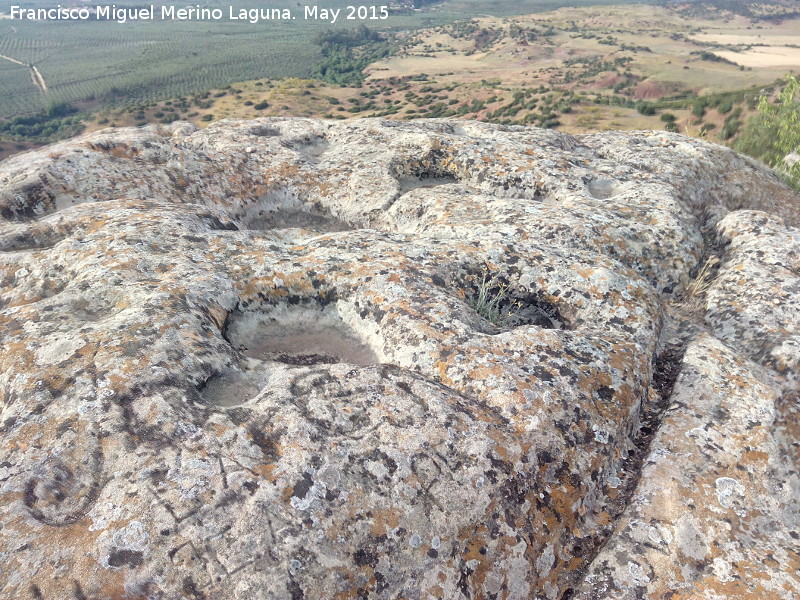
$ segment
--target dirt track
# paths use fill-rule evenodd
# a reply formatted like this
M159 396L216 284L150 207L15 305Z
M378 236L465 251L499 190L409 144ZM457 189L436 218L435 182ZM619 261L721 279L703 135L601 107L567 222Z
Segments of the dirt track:
M39 89L42 95L47 94L47 87L43 77L36 66L28 64L8 56L0 54L0 58L7 60L11 62L25 67L29 70L33 84Z

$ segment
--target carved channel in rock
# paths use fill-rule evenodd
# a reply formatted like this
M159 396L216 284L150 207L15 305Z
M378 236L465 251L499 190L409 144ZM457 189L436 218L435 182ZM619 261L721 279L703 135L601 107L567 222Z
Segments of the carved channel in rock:
M653 357L651 387L652 393L643 398L638 419L633 421L635 428L629 434L633 444L622 458L619 473L620 481L616 495L607 509L612 517L606 525L600 528L596 534L586 539L584 565L590 565L604 546L612 534L615 524L632 501L641 478L645 460L650 453L652 444L665 413L671 401L672 393L681 372L686 346L680 339L670 339L661 353ZM583 574L578 579L583 579ZM567 598L572 596L561 596Z

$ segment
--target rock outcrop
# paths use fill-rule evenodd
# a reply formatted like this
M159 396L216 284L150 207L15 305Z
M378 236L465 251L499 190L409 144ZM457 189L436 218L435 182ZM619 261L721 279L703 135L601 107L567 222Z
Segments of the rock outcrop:
M726 148L659 131L571 136L551 131L452 121L387 122L264 119L215 123L201 131L187 124L103 131L10 159L0 165L0 428L0 597L46 599L563 599L570 598L771 599L800 597L800 408L800 200L768 170Z

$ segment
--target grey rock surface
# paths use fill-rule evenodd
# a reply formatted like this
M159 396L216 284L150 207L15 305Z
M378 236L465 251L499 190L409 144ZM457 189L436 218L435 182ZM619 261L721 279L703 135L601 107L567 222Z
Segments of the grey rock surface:
M661 131L570 136L552 131L445 120L327 122L303 119L216 122L202 131L186 123L99 132L6 160L0 172L0 598L292 599L401 598L409 599L800 598L799 405L800 393L800 200L770 170L725 148ZM482 287L496 303L497 315L475 306Z

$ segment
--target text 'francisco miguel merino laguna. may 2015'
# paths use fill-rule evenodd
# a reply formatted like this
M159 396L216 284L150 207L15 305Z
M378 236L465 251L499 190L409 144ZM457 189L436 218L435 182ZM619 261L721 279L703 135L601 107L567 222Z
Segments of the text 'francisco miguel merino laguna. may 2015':
M388 6L366 6L354 5L337 8L326 8L314 5L302 7L302 11L288 8L252 8L228 6L227 9L204 7L199 5L180 7L172 5L154 5L135 7L122 7L113 4L84 7L64 7L60 5L48 8L28 8L12 5L9 10L9 17L13 20L44 21L112 21L122 24L132 21L239 21L254 24L264 21L289 21L298 19L334 23L341 20L345 21L384 20L389 17Z

